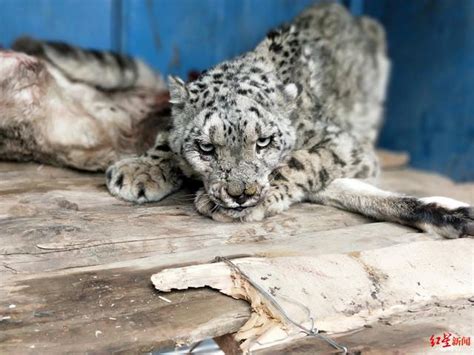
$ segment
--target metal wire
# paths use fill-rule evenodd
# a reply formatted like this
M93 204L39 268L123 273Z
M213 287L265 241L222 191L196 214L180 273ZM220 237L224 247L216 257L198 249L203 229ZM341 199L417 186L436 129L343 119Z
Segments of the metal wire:
M347 347L340 344L328 336L321 334L314 324L314 318L312 317L310 309L305 305L297 301L284 296L288 301L296 304L305 309L311 322L311 328L309 329L291 319L285 311L275 299L275 298L259 285L256 283L235 264L225 257L217 256L214 262L225 262L228 266L242 277L264 297L265 297L287 322L292 324L298 328L307 335L320 338L334 348L341 351L343 355L348 353Z

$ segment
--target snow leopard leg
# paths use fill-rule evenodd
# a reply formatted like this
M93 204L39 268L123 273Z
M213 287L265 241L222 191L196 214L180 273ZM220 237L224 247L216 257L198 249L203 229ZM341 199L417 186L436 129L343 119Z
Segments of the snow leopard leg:
M415 227L428 232L434 232L450 239L474 234L474 208L462 202L443 197L416 198L381 190L361 180L376 177L378 166L375 154L369 147L359 143L349 134L331 127L315 144L309 144L309 149L295 151L284 167L275 172L270 192L262 203L245 216L244 220L258 220L285 210L294 202L309 201L353 211L378 220L391 221Z
M161 133L157 137L154 147L149 150L143 155L139 157L125 159L117 162L109 167L106 172L106 184L111 194L124 200L139 203L159 201L180 188L182 184L182 174L180 170L175 156L168 146L167 133Z
M456 238L470 235L474 237L474 208L465 203L445 197L416 198L382 190L359 179L342 178L333 180L327 187L311 197L311 201L355 212L378 220L395 222L418 228L427 232L433 232L448 238Z

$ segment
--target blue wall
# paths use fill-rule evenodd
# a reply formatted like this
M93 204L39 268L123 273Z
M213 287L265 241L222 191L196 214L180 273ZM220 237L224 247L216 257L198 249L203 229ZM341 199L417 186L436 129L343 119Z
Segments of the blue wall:
M422 0L410 1L388 0L365 0L365 12L377 17L385 26L388 35L389 51L393 66L386 115L386 123L380 139L380 145L392 149L409 151L412 165L420 168L437 171L460 180L474 180L474 0Z
M123 48L126 52L137 53L146 58L164 73L171 73L185 77L190 69L203 70L221 61L245 52L253 47L262 39L269 29L293 17L314 1L310 0L300 0L296 1L286 0L207 0L203 1L189 0L181 0L177 1L163 0L146 1L140 0L128 0L124 2L123 21L124 25L123 42Z
M344 0L354 14L366 13L378 18L386 26L393 65L385 125L379 144L386 148L409 151L414 167L438 171L460 180L474 180L474 0L420 0L412 1L390 0ZM274 26L290 19L314 1L310 0L0 0L0 43L7 47L18 36L26 34L41 38L63 40L87 47L110 49L140 56L164 74L176 74L185 78L190 70L201 70L252 48Z
M25 34L40 38L70 41L82 46L92 47L100 49L107 49L112 48L114 41L114 7L120 2L112 0L0 0L0 45L9 46L14 39Z

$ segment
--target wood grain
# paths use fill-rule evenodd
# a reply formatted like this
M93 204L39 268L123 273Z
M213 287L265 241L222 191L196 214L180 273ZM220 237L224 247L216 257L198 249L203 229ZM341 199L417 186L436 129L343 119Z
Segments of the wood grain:
M201 339L225 334L239 328L247 319L249 315L248 304L226 297L212 290L199 290L166 294L166 301L153 291L149 283L149 275L151 271L133 272L129 270L115 270L105 272L72 274L59 277L39 278L17 283L17 291L12 291L7 299L2 299L0 330L0 353L9 354L22 353L34 348L34 353L76 353L147 352L160 348L177 344L188 344Z
M431 335L441 336L446 332L459 335L470 334L470 323L472 323L472 305L466 300L455 300L450 302L426 307L415 312L411 312L387 318L382 318L375 324L332 338L340 344L348 348L350 354L362 354L367 355L390 354L394 355L405 354L415 354L436 353L442 351L442 344L434 348L429 344ZM282 344L255 352L256 355L288 354L336 354L340 353L326 342L317 337L305 337L290 343ZM469 353L469 346L450 348L458 353ZM465 333L460 334L453 332L452 327L460 329L464 328Z

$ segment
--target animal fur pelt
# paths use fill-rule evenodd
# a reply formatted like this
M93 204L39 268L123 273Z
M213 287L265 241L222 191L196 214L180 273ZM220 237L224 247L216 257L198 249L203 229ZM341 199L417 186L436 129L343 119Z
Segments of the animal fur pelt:
M0 160L32 161L92 171L103 171L114 161L146 151L153 143L157 132L171 124L167 90L163 80L144 63L138 59L103 51L87 50L57 42L44 42L28 38L21 38L12 45L13 51L0 50Z

